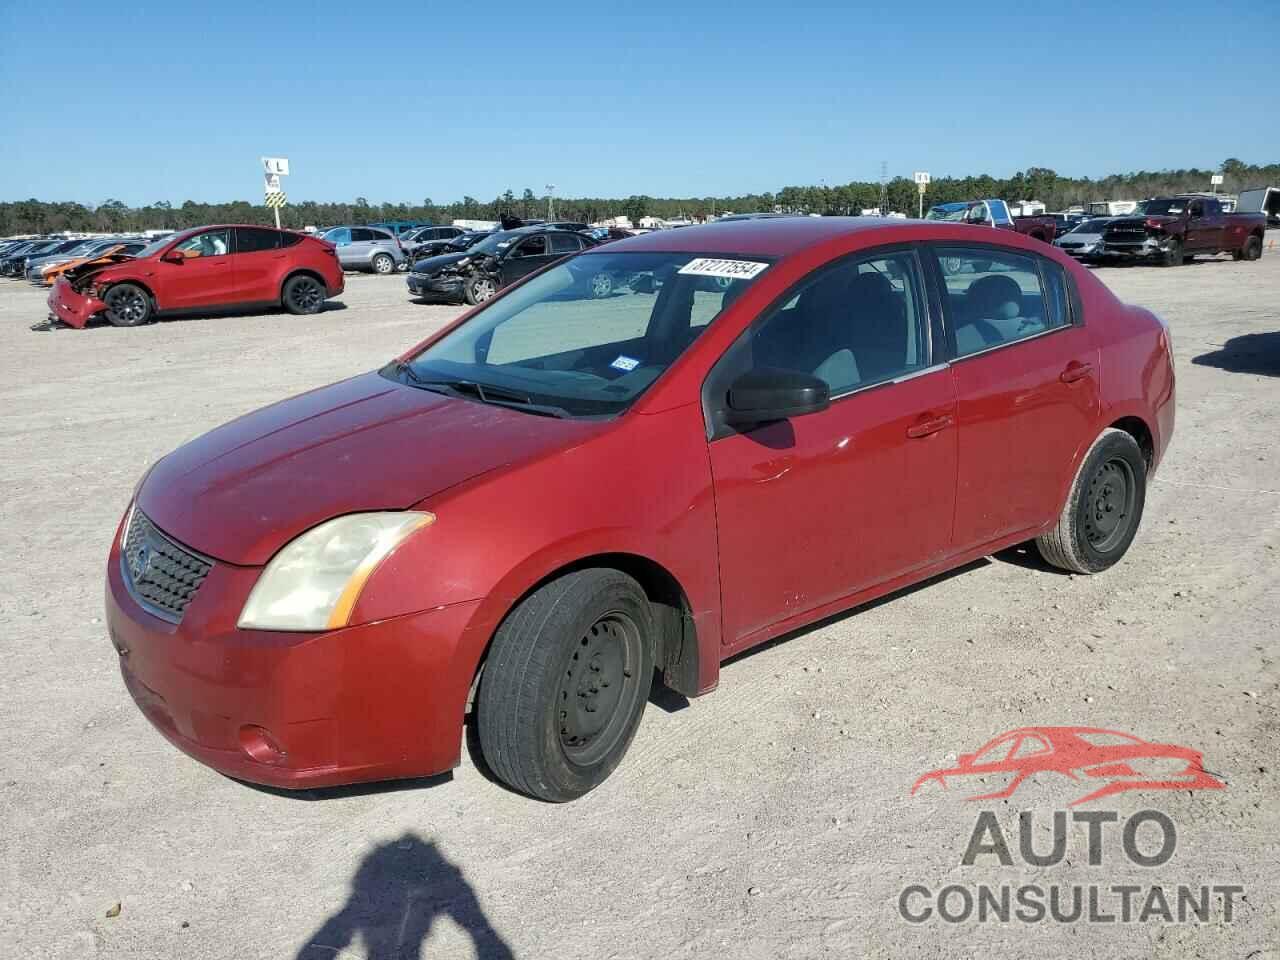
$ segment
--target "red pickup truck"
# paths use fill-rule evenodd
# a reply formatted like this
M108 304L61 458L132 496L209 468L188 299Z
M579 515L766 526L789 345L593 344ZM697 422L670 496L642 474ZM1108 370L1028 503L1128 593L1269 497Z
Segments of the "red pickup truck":
M1257 260L1262 253L1266 219L1263 213L1224 213L1217 198L1190 195L1145 200L1142 215L1112 219L1103 233L1103 256L1151 260L1166 266L1175 266L1190 261L1197 255L1213 255L1229 251L1235 260Z
M967 223L1011 230L1051 244L1056 237L1057 223L1052 216L1027 216L1013 217L1005 201L998 199L986 199L943 203L932 206L925 216L926 220Z

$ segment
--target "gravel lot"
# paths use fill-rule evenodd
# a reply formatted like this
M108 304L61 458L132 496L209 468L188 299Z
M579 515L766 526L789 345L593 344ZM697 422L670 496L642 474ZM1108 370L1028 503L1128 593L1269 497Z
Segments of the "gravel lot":
M1109 268L1098 272L1121 297L1158 310L1173 327L1181 407L1172 449L1149 493L1144 526L1126 562L1100 577L1066 577L1014 552L970 567L726 664L718 693L689 703L651 706L624 766L599 790L571 806L539 805L492 784L468 761L439 783L294 796L256 790L222 777L178 753L150 728L124 691L102 621L103 566L110 538L137 479L151 461L212 426L271 401L378 365L459 311L407 302L403 279L353 275L341 302L315 318L273 314L161 322L144 328L30 331L45 316L44 294L21 282L0 285L0 553L4 558L0 630L12 653L0 703L0 806L4 811L0 955L6 958L577 957L1135 957L1280 958L1280 802L1277 798L1280 604L1280 252L1255 263L1203 262L1177 269ZM1153 806L1177 824L1177 852L1161 867L1132 866L1109 834L1101 866L1086 862L1083 824L1072 826L1066 860L1052 867L1027 867L1017 854L1017 810L1034 804L1036 849L1050 847L1050 809L1066 809L1071 791L970 804L953 795L909 796L914 779L1009 729L1031 724L1102 726L1200 750L1227 790L1127 793L1090 805L1126 815ZM1186 923L905 923L897 909L905 885L1242 884L1232 922ZM994 809L1013 846L1014 866L960 864L980 809Z

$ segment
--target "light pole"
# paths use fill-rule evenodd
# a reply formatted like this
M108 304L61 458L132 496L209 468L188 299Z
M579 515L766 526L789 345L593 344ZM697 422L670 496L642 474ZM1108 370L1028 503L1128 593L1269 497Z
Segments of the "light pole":
M547 184L546 189L548 193L548 221L554 221L554 209L553 192L555 188L555 184Z

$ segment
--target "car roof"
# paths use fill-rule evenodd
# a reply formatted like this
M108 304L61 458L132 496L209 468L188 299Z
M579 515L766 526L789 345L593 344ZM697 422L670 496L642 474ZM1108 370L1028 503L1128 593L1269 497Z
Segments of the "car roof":
M873 217L785 217L778 218L725 221L673 230L660 230L613 242L601 249L601 253L634 252L667 252L752 255L780 258L848 236L867 235L869 246L877 241L876 234L884 234L883 242L907 242L923 240L975 242L1048 251L1054 248L1039 241L1028 241L1022 234L1001 230L998 237L969 225L920 220L908 220Z

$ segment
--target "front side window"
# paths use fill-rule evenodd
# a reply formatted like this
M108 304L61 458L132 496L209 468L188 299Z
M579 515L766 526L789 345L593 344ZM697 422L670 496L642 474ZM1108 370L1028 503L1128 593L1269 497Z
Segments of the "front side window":
M1067 323L1069 315L1065 307L1065 281L1061 287L1054 309L1048 311L1037 258L993 248L938 247L937 252L944 287L944 306L954 334L956 357L964 357L1039 334Z
M323 235L324 239L336 245L343 245L352 242L352 229L344 227L337 227L326 231Z
M562 262L496 300L412 359L406 367L385 372L407 385L554 415L577 417L610 416L621 412L666 370L755 278L720 281L718 277L679 272L699 256L693 253L614 253L586 254Z
M916 256L908 250L853 259L819 271L808 279L797 295L759 322L733 350L748 350L750 367L771 367L810 373L826 381L833 396L910 373L928 366L927 319Z
M186 258L206 258L227 255L230 251L230 230L216 230L197 234L177 244L174 249L183 253Z
M529 237L522 241L513 253L513 257L519 258L543 256L547 253L547 237L544 233Z
M580 241L577 237L566 234L550 234L550 252L553 254L563 254L575 252L581 249L581 245Z

